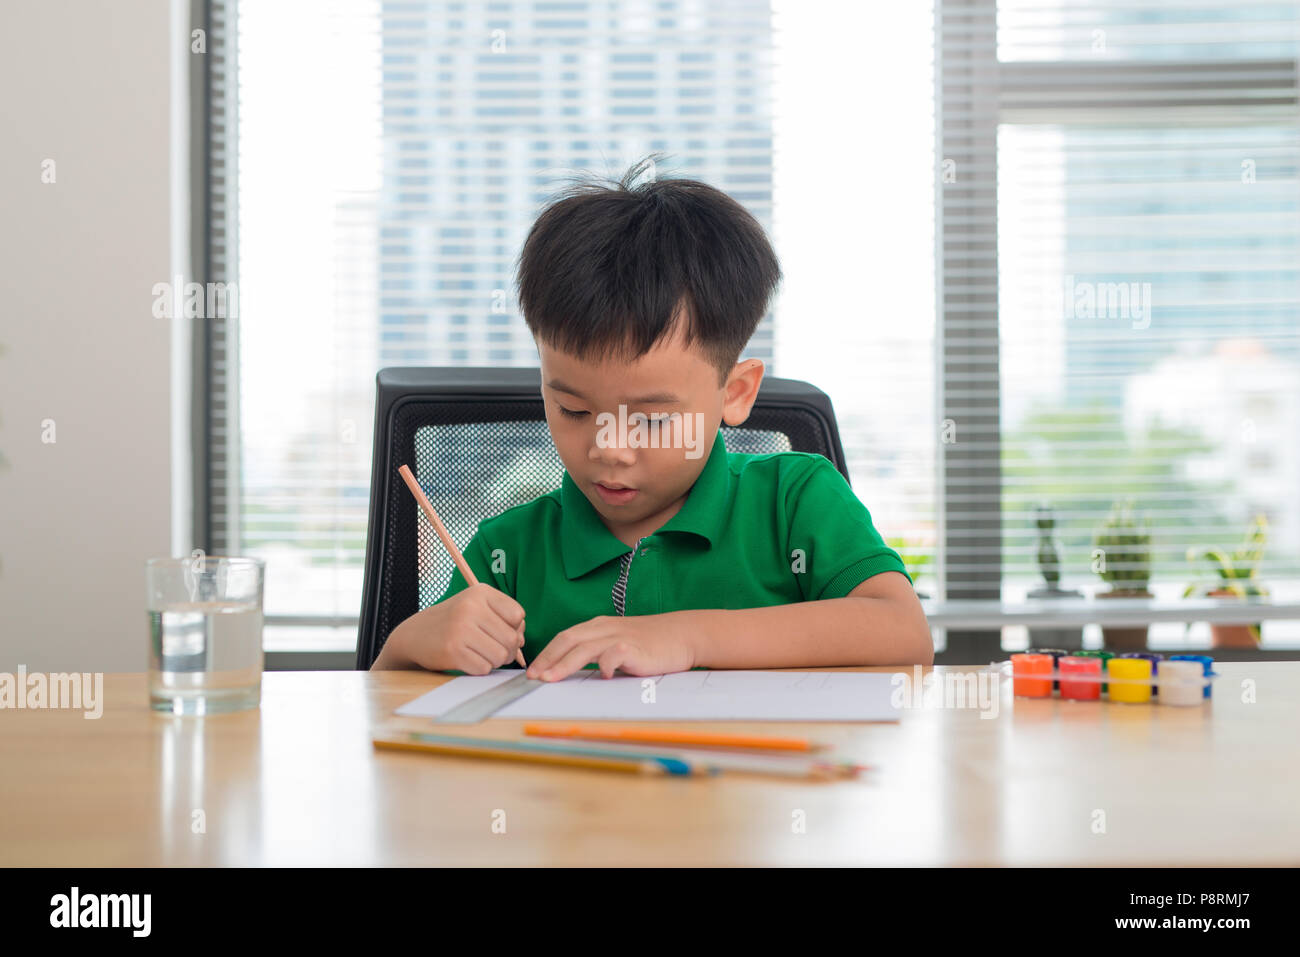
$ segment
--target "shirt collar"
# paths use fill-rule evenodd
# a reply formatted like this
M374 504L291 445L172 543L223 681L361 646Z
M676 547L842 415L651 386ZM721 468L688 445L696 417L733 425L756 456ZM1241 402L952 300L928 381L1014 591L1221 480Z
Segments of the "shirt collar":
M565 470L562 478L561 495L561 552L566 577L572 580L630 551L630 547L616 538L604 524L597 511ZM717 541L728 513L731 493L726 447L718 430L704 467L679 510L659 531L688 533L705 539L711 545Z

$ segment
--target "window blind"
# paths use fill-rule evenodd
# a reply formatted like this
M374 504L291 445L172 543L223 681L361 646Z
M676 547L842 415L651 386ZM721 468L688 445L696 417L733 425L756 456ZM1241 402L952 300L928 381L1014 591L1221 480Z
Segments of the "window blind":
M194 497L200 516L195 540L211 553L238 554L241 548L239 513L238 372L238 315L224 315L207 318L197 339L205 369L196 404L204 409L200 458L203 464L195 472L205 477L203 494ZM204 242L207 282L238 285L238 241L236 136L238 119L236 19L236 0L208 0L204 22L207 70L204 119L207 148L205 177L206 217Z
M956 181L940 185L944 410L956 426L956 444L942 447L948 596L1020 598L1038 583L1036 507L1051 506L1063 555L1063 585L1090 591L1101 586L1094 536L1114 503L1129 500L1150 525L1152 590L1173 597L1213 568L1187 559L1188 549L1236 549L1258 513L1269 523L1260 577L1277 597L1295 599L1300 583L1300 191L1300 113L1297 109L1297 4L1283 3L940 0L940 149L956 165ZM1264 635L1294 634L1294 627L1278 621Z

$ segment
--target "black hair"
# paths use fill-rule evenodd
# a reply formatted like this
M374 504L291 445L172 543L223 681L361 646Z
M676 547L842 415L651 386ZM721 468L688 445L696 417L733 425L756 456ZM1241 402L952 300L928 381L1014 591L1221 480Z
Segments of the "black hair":
M530 231L518 259L519 302L528 328L539 341L580 358L638 358L673 331L679 310L685 344L698 342L724 382L761 320L781 275L779 262L760 224L739 202L718 189L696 180L667 178L637 182L662 154L652 154L632 165L619 181L582 181L561 193L539 216Z

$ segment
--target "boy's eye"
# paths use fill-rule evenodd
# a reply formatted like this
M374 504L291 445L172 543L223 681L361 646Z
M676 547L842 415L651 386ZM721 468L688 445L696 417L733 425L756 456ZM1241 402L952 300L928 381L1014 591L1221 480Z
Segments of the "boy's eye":
M560 411L564 416L576 419L581 418L587 415L587 412L583 411L575 411L562 407L558 407Z

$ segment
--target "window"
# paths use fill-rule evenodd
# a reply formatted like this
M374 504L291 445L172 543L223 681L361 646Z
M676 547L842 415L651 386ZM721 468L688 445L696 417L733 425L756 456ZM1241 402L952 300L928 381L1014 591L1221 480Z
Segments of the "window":
M389 365L536 365L536 352L514 301L513 264L528 227L554 191L580 170L615 176L647 152L666 151L671 174L707 180L746 204L773 236L786 278L749 349L773 374L810 380L832 396L856 490L883 531L923 568L917 587L929 596L1017 601L1038 583L1035 507L1054 509L1065 586L1094 591L1092 535L1114 501L1131 498L1153 525L1153 591L1172 598L1203 571L1186 561L1188 546L1234 546L1260 511L1271 524L1262 577L1279 598L1300 601L1300 215L1296 5L1264 2L976 0L841 5L833 16L797 0L528 2L499 6L421 0L254 4L211 0L209 271L240 283L240 322L209 324L209 545L265 557L268 650L351 651L355 641L366 533L375 371ZM1272 621L1265 637L1295 643L1300 626ZM1183 641L1182 625L1156 625L1153 641ZM948 641L988 642L988 632L951 633Z
M1189 547L1236 547L1256 513L1266 514L1271 534L1260 576L1280 599L1300 596L1300 341L1300 193L1297 188L1300 142L1296 105L1297 8L1295 4L1004 0L941 3L945 137L956 161L956 175L942 186L945 355L956 356L943 383L945 408L959 435L944 468L948 594L1017 600L1038 584L1034 507L1047 503L1055 512L1064 586L1089 589L1101 584L1092 569L1093 533L1114 502L1129 499L1151 521L1153 590L1158 597L1177 597L1185 584L1210 570L1187 562ZM1182 625L1153 626L1152 641L1179 641ZM1265 636L1300 635L1292 623L1273 622Z
M212 28L223 59L214 100L227 120L213 138L238 147L213 153L217 184L238 202L225 267L246 296L237 328L213 328L213 368L229 372L212 407L212 546L266 558L267 649L343 650L354 647L365 549L375 372L390 365L536 365L536 352L513 298L513 265L526 231L550 195L578 170L616 175L654 149L668 152L673 174L704 179L736 196L769 230L773 229L772 9L765 0L727 4L623 2L560 5L535 2L504 8L434 2L239 4L213 1ZM777 372L770 315L747 351Z

